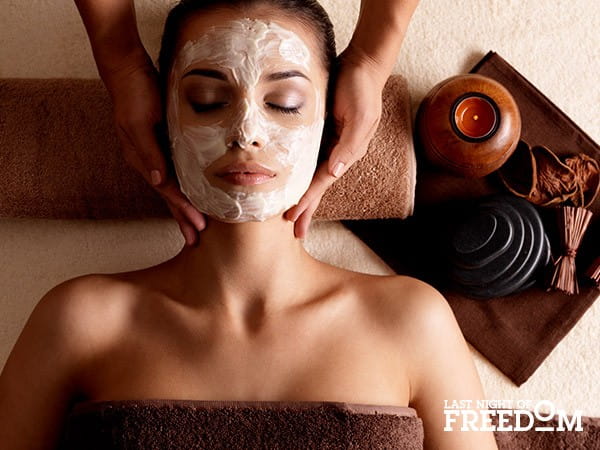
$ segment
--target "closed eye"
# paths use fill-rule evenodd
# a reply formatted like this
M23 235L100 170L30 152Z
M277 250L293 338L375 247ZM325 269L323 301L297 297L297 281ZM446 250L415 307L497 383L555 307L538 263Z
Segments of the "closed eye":
M304 105L300 105L296 107L285 107L275 104L267 102L266 104L268 108L278 111L285 114L299 114L300 112L300 108Z
M210 111L218 109L223 107L227 105L227 102L212 103L208 104L194 103L192 101L191 106L194 111L198 113Z

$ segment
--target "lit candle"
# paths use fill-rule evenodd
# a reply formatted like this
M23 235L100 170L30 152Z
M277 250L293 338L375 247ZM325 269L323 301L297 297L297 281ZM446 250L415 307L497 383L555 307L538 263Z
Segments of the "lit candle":
M478 95L473 95L462 99L454 109L454 123L459 132L468 138L477 139L483 139L490 136L495 131L498 119L495 105L489 100Z

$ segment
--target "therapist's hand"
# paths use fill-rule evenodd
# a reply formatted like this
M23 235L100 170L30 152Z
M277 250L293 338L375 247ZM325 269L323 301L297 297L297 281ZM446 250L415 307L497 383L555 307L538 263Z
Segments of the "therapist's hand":
M192 246L197 241L199 232L206 227L204 215L193 206L181 191L176 179L168 174L165 160L158 141L159 125L162 121L162 111L156 69L150 63L144 64L137 63L103 75L112 99L115 123L124 158L128 164L139 172L166 201L171 212L178 224L187 244Z
M337 142L330 151L328 160L323 161L317 169L310 186L297 205L289 209L285 214L285 218L295 222L294 231L297 238L305 238L313 215L317 208L325 191L357 161L365 155L370 141L374 135L380 121L382 105L382 93L385 82L377 65L366 55L362 55L348 47L339 57L339 72L334 91L333 113Z

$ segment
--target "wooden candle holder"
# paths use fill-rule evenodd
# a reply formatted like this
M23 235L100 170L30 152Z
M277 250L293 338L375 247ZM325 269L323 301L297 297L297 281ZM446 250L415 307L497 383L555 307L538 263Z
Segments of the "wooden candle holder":
M429 92L420 105L417 115L417 131L421 145L429 161L436 166L465 177L482 177L499 168L515 150L521 134L521 119L518 107L510 92L495 80L478 74L468 74L451 77L439 83Z

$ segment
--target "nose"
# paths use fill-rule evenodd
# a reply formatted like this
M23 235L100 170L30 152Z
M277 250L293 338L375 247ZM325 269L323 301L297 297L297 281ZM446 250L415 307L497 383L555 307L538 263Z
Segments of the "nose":
M242 132L241 130L237 129L232 131L227 141L227 147L232 149L234 145L246 150L254 149L258 150L264 147L264 140L260 137L249 138L247 133Z
M249 150L253 149L258 150L263 148L266 142L266 136L262 122L262 118L257 106L245 99L241 107L239 114L232 122L227 139L227 147L231 148L236 145L243 149Z

